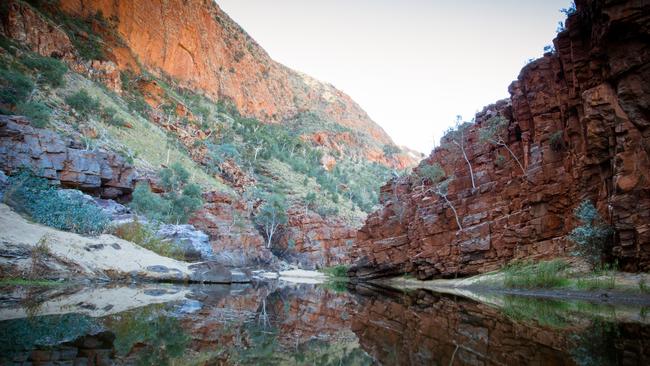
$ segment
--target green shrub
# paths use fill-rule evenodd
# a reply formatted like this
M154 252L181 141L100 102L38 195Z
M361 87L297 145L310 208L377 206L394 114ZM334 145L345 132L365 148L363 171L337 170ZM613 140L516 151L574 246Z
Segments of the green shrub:
M158 221L166 221L166 219L170 210L170 203L162 198L162 197L152 192L148 184L144 183L138 183L132 195L131 207L141 214L144 215L150 219Z
M46 179L36 177L31 173L24 171L10 178L10 185L4 196L5 203L19 211L27 214L36 222L62 230L71 231L76 233L94 235L101 234L109 223L109 218L100 208L84 200L81 196L58 190L49 184Z
M154 194L147 184L139 184L134 191L131 206L138 212L153 220L171 223L186 223L194 212L202 206L201 190L199 186L193 183L189 183L189 173L179 163L175 163L169 168L165 168L160 172L161 186L165 189L165 193L161 195Z
M576 254L589 262L593 268L597 267L602 261L602 257L610 242L613 232L612 228L603 221L595 207L590 200L584 200L574 211L575 217L580 221L581 225L573 229L568 238L576 244Z
M426 179L432 183L436 183L445 177L445 173L441 166L437 163L429 165L425 163L420 165L417 171L417 175L423 183Z
M112 234L120 238L137 244L160 255L181 260L185 259L182 251L171 242L162 240L155 236L154 230L137 221L125 223L114 228Z
M30 78L18 72L4 69L0 69L0 103L10 104L15 105L26 100L34 88L34 85Z
M344 265L335 265L337 266L327 267L322 269L321 271L330 277L339 278L347 278L348 276L348 267Z
M52 111L53 110L46 105L40 102L22 102L17 105L16 110L17 114L23 115L29 117L31 121L33 126L38 128L42 128L46 127L49 123Z
M401 150L397 146L390 144L385 144L382 149L385 156L387 157L391 157L401 152Z
M77 92L69 96L65 97L65 102L71 107L84 117L88 117L92 113L98 113L100 109L100 105L99 101L95 98L91 97L85 89L82 89Z
M123 118L118 115L118 111L112 107L107 107L102 110L101 114L103 119L107 124L118 127L124 127L128 125L127 121Z
M183 223L187 222L192 214L202 206L203 202L201 196L201 189L197 184L189 183L190 174L180 163L176 162L169 167L164 169L160 172L161 184L165 191L164 198L170 202L170 210L168 216L167 221L172 222Z
M567 263L561 260L554 260L550 261L544 261L535 263L525 262L518 262L510 264L504 268L504 286L512 288L549 288L566 286L569 282L564 272L568 267Z
M45 57L35 54L31 54L21 58L21 62L30 69L38 71L45 81L47 83L54 87L59 87L64 85L64 76L68 69L64 63L56 59L49 57Z

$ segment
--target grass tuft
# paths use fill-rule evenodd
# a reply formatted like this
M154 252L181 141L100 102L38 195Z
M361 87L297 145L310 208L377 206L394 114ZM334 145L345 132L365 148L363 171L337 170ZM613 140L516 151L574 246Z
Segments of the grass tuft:
M526 262L518 262L512 263L506 266L503 271L505 276L504 281L504 286L512 288L547 288L560 287L568 285L569 281L566 276L565 270L568 268L568 264L562 260L552 260L550 261L544 261L536 263Z

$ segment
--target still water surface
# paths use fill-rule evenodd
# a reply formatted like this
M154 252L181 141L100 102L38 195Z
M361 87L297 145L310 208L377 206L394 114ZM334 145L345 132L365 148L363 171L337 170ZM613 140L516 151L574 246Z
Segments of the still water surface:
M578 302L551 301L509 296L484 296L480 302L463 297L439 294L422 290L405 293L367 288L345 291L343 286L297 285L282 288L272 284L180 287L156 285L145 287L67 288L3 288L0 297L0 364L9 365L391 365L650 365L650 327L646 321L646 308L617 307Z

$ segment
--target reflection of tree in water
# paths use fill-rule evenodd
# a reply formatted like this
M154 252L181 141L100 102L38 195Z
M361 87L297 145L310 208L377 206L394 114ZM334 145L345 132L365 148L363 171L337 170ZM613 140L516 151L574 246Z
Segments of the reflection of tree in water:
M139 355L138 365L167 365L176 358L182 357L189 343L189 338L178 319L165 311L164 306L158 305L119 314L108 319L106 324L115 334L116 338L114 344L116 353L120 356L125 356L133 351Z
M87 316L79 314L66 314L64 315L54 315L17 319L0 322L0 360L9 359L17 352L26 351L31 350L37 346L44 346L55 345L73 340L82 336L99 331L100 327L93 319Z

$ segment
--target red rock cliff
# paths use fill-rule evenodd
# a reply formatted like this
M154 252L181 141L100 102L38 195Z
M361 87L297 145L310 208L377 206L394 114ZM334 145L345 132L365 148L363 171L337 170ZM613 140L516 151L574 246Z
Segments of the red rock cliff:
M159 76L168 76L178 81L181 86L202 91L214 99L231 101L243 115L255 117L266 122L287 122L300 113L313 112L339 124L368 135L368 139L362 143L365 153L368 158L401 168L412 164L412 160L405 155L394 161L384 156L380 147L393 142L382 128L372 121L364 110L347 95L332 86L290 69L272 60L265 51L212 0L173 0L169 1L149 0L132 1L116 0L62 0L59 5L65 12L77 16L90 17L100 13L126 45L121 47L118 41L108 49L109 57L122 69L134 69L134 58L147 70Z
M611 254L625 270L650 270L650 5L649 1L576 0L577 12L567 18L566 29L554 39L555 51L525 66L509 89L511 97L488 107L476 115L476 122L465 137L477 181L477 189L473 191L466 163L444 148L435 149L427 160L428 164L439 163L447 173L456 177L449 189L449 198L458 211L463 230L458 229L452 210L444 201L427 189L418 189L407 179L394 180L382 188L383 209L371 215L359 233L357 243L358 275L373 277L410 271L423 278L469 275L495 269L513 259L552 257L571 254L571 242L565 237L577 225L572 211L583 200L590 199L616 231ZM525 167L525 175L505 149L478 142L478 131L487 119L499 114L508 120L508 144ZM497 159L498 154L507 157L503 164Z

